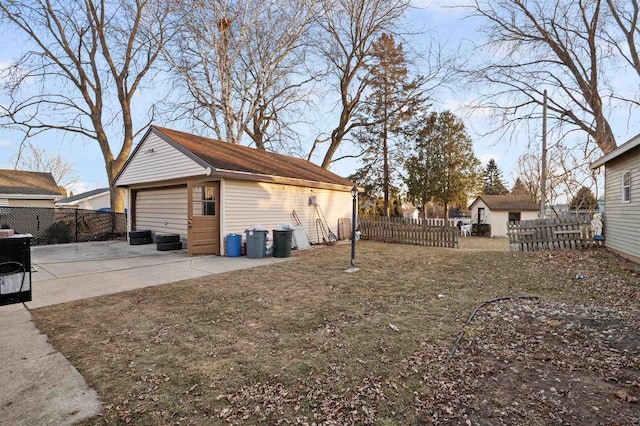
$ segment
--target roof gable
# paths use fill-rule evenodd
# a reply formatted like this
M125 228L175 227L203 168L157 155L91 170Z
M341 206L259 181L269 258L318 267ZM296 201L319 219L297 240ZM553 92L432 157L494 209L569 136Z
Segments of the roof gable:
M16 170L0 170L0 194L4 194L9 195L13 194L47 196L51 196L51 198L59 197L62 195L55 180L51 174L47 172L36 172Z
M510 195L506 194L507 195L482 195L477 197L471 205L470 208L480 200L484 202L491 211L504 211L508 210L515 211L534 211L539 210L539 206L532 202L530 198L526 197Z

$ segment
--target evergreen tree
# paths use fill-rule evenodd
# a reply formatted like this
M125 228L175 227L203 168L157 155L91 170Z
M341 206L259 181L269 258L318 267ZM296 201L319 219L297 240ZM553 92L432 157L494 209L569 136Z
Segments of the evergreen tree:
M406 172L405 183L408 189L408 196L414 204L423 206L423 212L427 203L431 201L442 203L447 219L449 207L453 204L466 205L467 201L467 196L479 187L480 179L480 163L474 155L472 142L465 129L463 122L449 111L441 113L432 113L414 127L411 136L414 142L413 152L406 161Z
M570 205L570 209L575 210L593 210L597 209L598 205L596 198L591 189L585 186L582 186L571 200Z
M367 123L356 134L356 140L363 148L364 152L362 169L357 172L366 177L366 180L381 190L383 197L383 214L387 217L390 213L389 197L394 188L394 174L399 165L402 155L398 147L402 137L402 127L425 102L421 90L422 78L410 79L402 44L396 43L392 35L383 34L374 43L372 65L368 67L368 86L371 90L365 98L358 122Z
M534 201L534 197L530 191L527 186L520 177L518 177L515 182L513 187L512 188L510 193L515 196L525 196L529 197L532 201Z
M503 182L502 172L497 165L494 159L491 158L484 169L483 177L483 181L484 187L483 193L489 195L500 195L510 193L506 187Z

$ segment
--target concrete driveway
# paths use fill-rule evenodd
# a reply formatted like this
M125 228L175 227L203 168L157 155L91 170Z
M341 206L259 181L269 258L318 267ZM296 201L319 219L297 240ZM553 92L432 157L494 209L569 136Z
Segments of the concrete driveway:
M34 326L29 309L88 298L213 274L254 267L289 260L272 258L250 259L245 257L231 258L214 256L188 257L186 251L158 252L154 245L130 246L125 242L92 242L84 243L34 247L32 251L32 264L39 271L32 273L32 301L24 304L0 307L0 376L2 380L0 388L0 424L23 425L68 425L99 414L103 409L95 391L89 387L78 371L48 343L47 338Z
M157 251L155 244L131 246L121 241L109 241L33 247L32 252L32 263L39 271L32 273L32 301L25 304L31 309L56 304L157 285L213 274L248 268L290 260L270 257L259 259L249 259L245 257L201 256L188 258L186 250L163 252Z

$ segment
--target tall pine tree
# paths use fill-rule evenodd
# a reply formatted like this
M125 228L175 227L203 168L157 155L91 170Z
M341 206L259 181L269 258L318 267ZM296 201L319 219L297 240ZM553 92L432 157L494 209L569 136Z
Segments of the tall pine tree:
M503 182L502 173L497 164L493 158L491 158L484 169L483 177L483 181L484 187L483 193L487 195L497 195L508 194L509 192Z
M356 135L357 141L364 149L363 166L358 172L363 178L381 191L383 196L383 214L389 216L389 197L394 188L394 174L402 157L398 147L402 137L402 127L410 120L417 110L425 106L426 101L422 92L422 77L410 78L407 64L401 43L396 43L392 35L383 34L374 43L372 64L368 69L368 86L371 90L364 100L359 122L366 123Z

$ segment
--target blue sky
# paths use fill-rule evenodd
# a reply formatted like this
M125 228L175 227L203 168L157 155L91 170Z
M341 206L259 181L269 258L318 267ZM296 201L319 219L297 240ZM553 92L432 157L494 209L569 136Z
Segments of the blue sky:
M515 167L518 156L526 151L528 135L522 135L523 143L503 139L495 135L481 136L490 129L490 117L480 113L470 114L467 107L474 95L453 84L448 88L440 90L432 96L433 108L439 111L448 109L464 119L474 142L474 152L484 165L491 158L495 158L503 173L509 187L515 179ZM417 51L427 45L431 39L435 39L445 47L445 51L452 52L462 46L462 53L477 36L475 30L476 22L464 18L465 14L463 10L449 7L463 4L466 0L413 0L413 4L416 8L409 13L409 25L415 28L425 28L428 32L409 41ZM74 164L79 180L72 190L77 193L108 185L101 153L96 142L57 132L50 132L38 137L34 142L51 153L61 153ZM300 129L301 136L307 136L310 144L319 131L328 131L334 115L331 104L319 105L318 110L309 114L310 120L316 124ZM16 155L20 136L0 129L0 168L12 168L11 158ZM613 128L620 144L635 134L638 129L629 128L627 120ZM334 163L331 170L339 174L345 176L353 172L358 165L352 159ZM8 33L5 28L0 28L0 46L17 46L15 34ZM5 48L0 51L0 68L14 59L18 52L10 48ZM322 159L324 151L322 148L313 160L318 164ZM162 121L155 121L157 125L180 128ZM140 111L138 123L145 123L144 113ZM152 90L162 93L164 88L159 84ZM117 153L116 146L111 148Z

